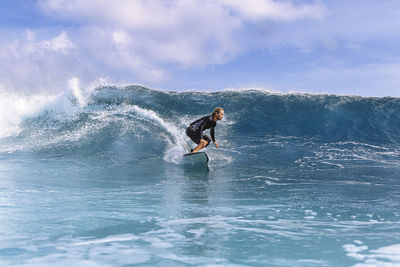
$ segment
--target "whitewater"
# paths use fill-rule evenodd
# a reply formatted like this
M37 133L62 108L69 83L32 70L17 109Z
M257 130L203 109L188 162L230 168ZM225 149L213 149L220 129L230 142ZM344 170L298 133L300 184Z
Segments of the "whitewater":
M207 92L174 92L151 89L136 85L119 86L107 85L84 90L73 80L70 90L57 94L26 95L0 91L0 266L7 266L332 266L400 266L400 99L296 93L283 94L258 90ZM208 166L185 165L181 157L193 144L185 134L186 127L197 118L210 114L218 105L225 109L225 119L219 121L214 133L220 149L211 145L205 149L210 159Z

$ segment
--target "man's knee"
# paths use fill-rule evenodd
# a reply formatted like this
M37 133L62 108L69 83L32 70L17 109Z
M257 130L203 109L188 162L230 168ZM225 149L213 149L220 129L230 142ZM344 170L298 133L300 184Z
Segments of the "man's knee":
M200 141L202 145L207 146L208 146L209 142L203 139Z

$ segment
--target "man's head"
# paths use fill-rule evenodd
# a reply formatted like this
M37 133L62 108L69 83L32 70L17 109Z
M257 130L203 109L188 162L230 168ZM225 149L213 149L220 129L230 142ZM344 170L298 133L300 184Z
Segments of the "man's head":
M216 107L218 108L215 108L212 114L212 116L215 121L220 120L224 117L224 109L220 107Z

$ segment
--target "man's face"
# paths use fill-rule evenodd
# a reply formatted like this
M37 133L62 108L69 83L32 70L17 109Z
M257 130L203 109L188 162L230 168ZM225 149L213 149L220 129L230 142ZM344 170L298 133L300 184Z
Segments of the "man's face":
M217 114L217 118L218 120L222 120L224 116L224 111L222 110Z

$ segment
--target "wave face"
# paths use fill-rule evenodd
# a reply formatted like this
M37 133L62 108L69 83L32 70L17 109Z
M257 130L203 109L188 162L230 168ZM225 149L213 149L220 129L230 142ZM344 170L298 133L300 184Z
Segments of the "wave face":
M400 99L394 98L365 98L352 96L292 94L280 95L267 93L259 91L245 91L239 92L229 91L213 93L170 93L154 91L139 87L129 87L122 91L115 88L103 88L93 98L94 103L112 106L116 106L124 104L135 105L154 111L162 117L172 121L178 120L184 116L200 116L211 112L214 107L221 106L225 108L228 120L232 125L231 130L233 134L245 135L250 134L260 134L284 136L307 137L327 141L361 141L377 143L400 142Z
M31 114L21 116L14 120L17 124L3 125L3 132L8 133L2 140L2 150L27 150L31 149L78 150L88 151L110 149L114 145L123 143L122 147L131 146L139 154L146 154L173 146L184 147L188 140L184 134L184 130L190 122L201 116L211 113L214 107L220 106L225 109L226 118L216 130L218 138L223 138L232 143L239 143L250 137L272 136L306 138L322 142L352 141L373 144L387 144L400 143L400 98L365 98L354 96L293 94L273 94L260 91L227 91L211 93L188 92L178 93L151 90L140 86L128 86L123 88L117 87L100 87L92 93L85 106L81 107L75 97L69 97L60 105L60 99L48 98L44 101L35 101L24 103L31 111L34 106L43 106ZM17 126L18 130L13 131Z

